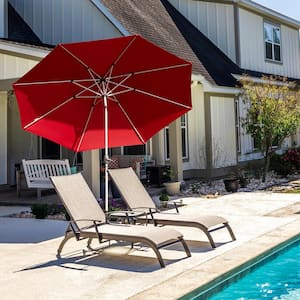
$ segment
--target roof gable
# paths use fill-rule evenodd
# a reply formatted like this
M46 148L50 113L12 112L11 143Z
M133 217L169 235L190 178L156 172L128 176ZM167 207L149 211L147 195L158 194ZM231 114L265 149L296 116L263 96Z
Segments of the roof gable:
M191 62L193 66L193 73L203 75L210 83L215 84L214 80L197 57L187 42L169 14L164 5L166 1L156 0L149 0L145 1L137 0L124 0L120 1L102 0L102 2L114 17L124 26L126 30L132 34L138 34L168 51L178 56Z

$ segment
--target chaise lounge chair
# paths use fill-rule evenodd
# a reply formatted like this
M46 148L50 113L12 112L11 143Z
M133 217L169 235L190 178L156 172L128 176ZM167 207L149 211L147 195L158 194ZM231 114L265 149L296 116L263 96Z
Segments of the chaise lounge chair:
M182 234L175 230L171 230L164 228L159 228L126 224L108 223L104 213L80 172L77 174L51 177L52 183L71 218L71 220L66 231L65 236L58 249L57 256L59 257L65 244L70 238L74 237L78 240L88 238L87 247L91 250L96 250L91 247L91 240L96 238L101 242L113 240L130 242L133 246L133 243L140 243L152 248L162 268L165 264L160 253L159 249L178 242L181 242L186 252L187 256L191 256L190 252L183 238Z
M200 229L205 233L210 243L212 248L216 248L216 245L211 235L212 232L226 227L232 239L235 240L235 236L227 220L219 216L203 215L204 216L192 217L184 216L177 214L163 213L159 212L154 202L136 175L131 168L122 168L120 169L110 169L109 173L126 203L131 210L136 210L147 209L150 216L143 216L137 217L137 221L141 223L153 222L156 225L169 225L180 226L195 227Z

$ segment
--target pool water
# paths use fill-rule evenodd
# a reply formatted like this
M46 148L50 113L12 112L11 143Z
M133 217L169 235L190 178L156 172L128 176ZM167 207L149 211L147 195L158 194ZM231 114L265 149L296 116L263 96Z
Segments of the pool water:
M214 300L248 300L267 299L280 300L278 299L300 300L300 241L298 240L297 242L268 259L266 263L260 264L236 282L230 284L230 285L211 297L205 299Z
M257 300L261 299L284 300L300 300L300 234L270 250L260 257L255 258L244 265L232 274L228 274L227 277L222 276L210 284L205 291L202 286L179 299L182 300Z

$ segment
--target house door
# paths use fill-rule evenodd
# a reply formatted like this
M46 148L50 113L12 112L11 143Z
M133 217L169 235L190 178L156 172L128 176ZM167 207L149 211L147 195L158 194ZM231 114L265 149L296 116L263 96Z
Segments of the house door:
M1 139L0 148L0 184L7 184L7 102L6 93L1 93L0 91L0 141Z

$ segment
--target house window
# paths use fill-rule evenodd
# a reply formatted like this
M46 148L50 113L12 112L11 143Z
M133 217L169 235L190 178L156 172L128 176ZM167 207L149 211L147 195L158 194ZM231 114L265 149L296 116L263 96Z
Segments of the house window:
M241 151L241 140L240 136L241 134L240 127L241 127L240 120L239 105L239 101L237 98L235 101L235 110L236 126L236 136L237 150L239 154Z
M61 155L61 146L47 139L43 138L41 138L41 158L44 159L60 159Z
M181 126L182 144L182 157L184 158L188 158L188 138L187 121L187 115L183 115L181 118Z
M258 139L254 137L252 138L253 142L253 149L254 151L258 151L260 149L261 145L261 141Z
M281 37L280 26L276 25L266 22L264 22L264 32L265 52L265 59L277 62L281 62Z
M134 146L125 146L123 147L123 151L124 155L145 155L146 151L146 146L144 145L136 145Z
M187 120L187 115L183 115L182 117L181 115L181 127L182 145L182 158L184 159L188 158L188 139ZM165 152L166 159L169 159L170 157L170 153L169 134L169 127L165 127Z

